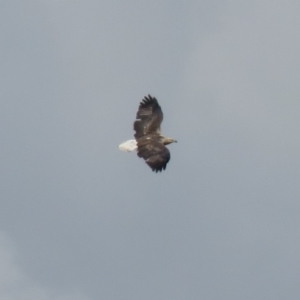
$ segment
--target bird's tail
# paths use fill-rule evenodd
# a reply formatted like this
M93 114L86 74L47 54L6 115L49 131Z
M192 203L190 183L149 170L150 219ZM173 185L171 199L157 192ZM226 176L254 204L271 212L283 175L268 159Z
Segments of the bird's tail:
M136 140L128 140L124 142L119 145L119 149L122 151L129 152L131 152L137 149L137 144Z

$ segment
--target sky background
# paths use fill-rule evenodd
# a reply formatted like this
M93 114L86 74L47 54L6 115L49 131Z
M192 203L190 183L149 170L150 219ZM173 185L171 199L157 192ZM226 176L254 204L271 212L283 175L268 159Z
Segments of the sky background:
M0 300L151 300L155 299L190 300L265 300L300 299L300 144L299 140L300 82L300 1L275 0L123 1L77 1L73 0L7 1L0 2L0 103ZM164 112L163 133L177 139L178 143L169 146L172 158L165 172L156 175L135 153L119 152L118 144L133 137L132 125L140 100L149 93L157 98Z

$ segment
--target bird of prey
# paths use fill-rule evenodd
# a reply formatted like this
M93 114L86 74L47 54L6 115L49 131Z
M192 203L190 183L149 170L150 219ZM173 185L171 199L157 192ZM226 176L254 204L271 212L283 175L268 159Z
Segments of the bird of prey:
M172 138L161 136L160 126L163 120L163 114L160 106L156 98L148 94L140 103L139 108L136 115L136 119L133 125L135 140L129 140L119 145L119 150L127 152L137 150L137 155L145 160L145 161L154 172L160 172L165 169L170 159L170 152L165 145L167 145L177 141Z

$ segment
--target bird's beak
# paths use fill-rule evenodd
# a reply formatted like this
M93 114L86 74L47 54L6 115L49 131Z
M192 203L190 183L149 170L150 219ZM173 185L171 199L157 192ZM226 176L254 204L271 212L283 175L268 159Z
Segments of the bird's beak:
M177 140L172 141L176 143L177 143Z

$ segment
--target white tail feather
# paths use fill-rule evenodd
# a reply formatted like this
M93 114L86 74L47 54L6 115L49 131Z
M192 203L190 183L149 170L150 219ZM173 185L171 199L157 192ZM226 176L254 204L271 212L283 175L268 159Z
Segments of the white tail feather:
M129 152L131 152L137 149L137 144L136 140L128 140L124 142L119 145L119 149L122 151Z

